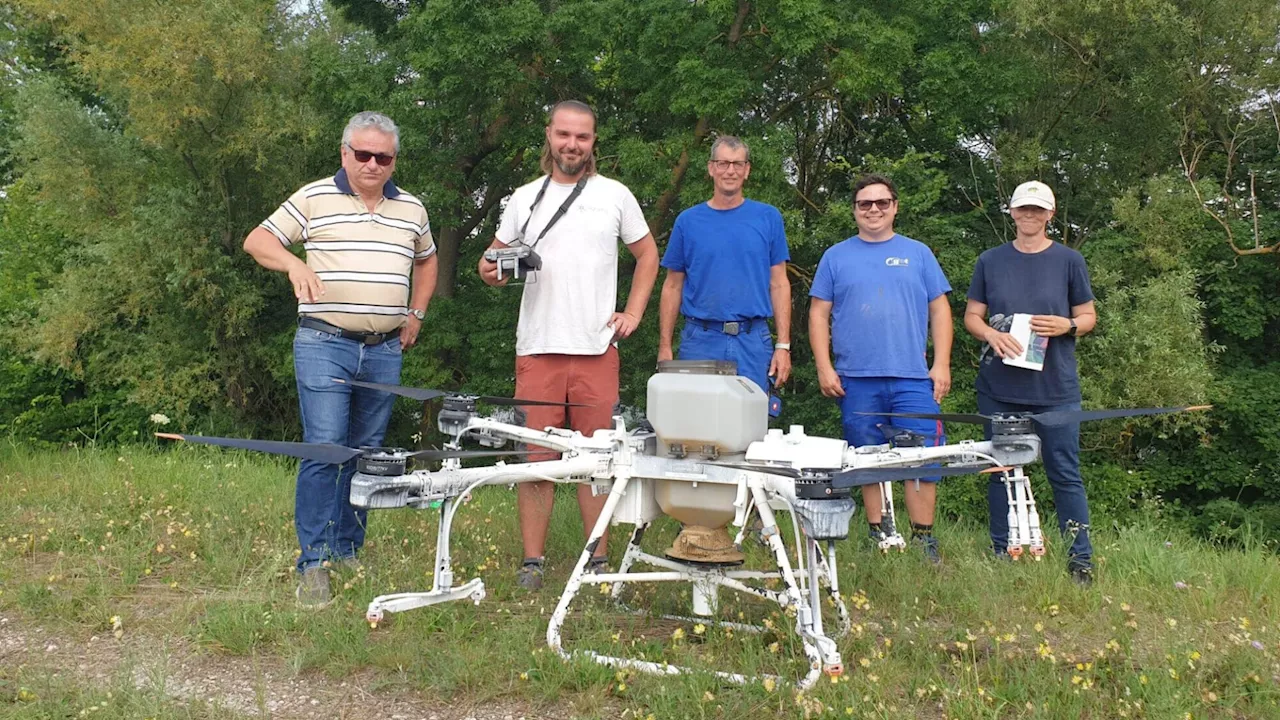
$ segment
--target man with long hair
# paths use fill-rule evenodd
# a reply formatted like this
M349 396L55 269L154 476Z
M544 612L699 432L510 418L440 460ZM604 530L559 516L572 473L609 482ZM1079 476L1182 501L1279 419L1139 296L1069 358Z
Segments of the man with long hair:
M516 395L524 399L576 403L582 407L527 407L527 426L535 428L564 425L588 435L611 424L612 411L619 398L619 361L616 341L629 337L640 322L658 272L657 247L633 194L623 184L596 173L594 111L584 103L570 100L555 104L549 115L541 161L544 176L515 190L507 204L492 249L522 244L530 247L541 257L541 266L524 285L516 339ZM534 591L542 586L545 544L554 498L553 482L520 483L517 498L525 558L516 578L521 586ZM617 310L618 241L636 258L629 297L622 311ZM589 534L607 498L593 495L590 487L579 484L577 496L585 533ZM484 282L492 286L505 285L509 278L500 278L496 264L482 257L477 268ZM590 570L603 568L607 557L607 535L597 547ZM534 453L531 460L548 458Z

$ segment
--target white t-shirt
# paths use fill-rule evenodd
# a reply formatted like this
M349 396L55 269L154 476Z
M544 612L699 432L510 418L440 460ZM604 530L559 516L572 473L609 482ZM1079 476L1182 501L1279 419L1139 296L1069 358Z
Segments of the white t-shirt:
M629 245L649 235L649 229L633 194L619 182L594 174L566 213L535 245L535 240L575 187L551 182L530 219L530 208L545 180L545 176L515 190L506 205L496 237L502 244L511 245L520 240L520 229L529 218L523 243L532 245L542 260L542 269L533 274L524 287L517 332L516 355L552 354L599 355L607 351L613 332L606 325L617 307L618 239Z

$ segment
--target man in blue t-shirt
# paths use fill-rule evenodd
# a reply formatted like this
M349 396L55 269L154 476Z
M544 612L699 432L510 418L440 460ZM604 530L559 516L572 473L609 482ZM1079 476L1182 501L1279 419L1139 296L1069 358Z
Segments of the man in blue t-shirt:
M983 414L1081 410L1081 396L1075 352L1076 338L1093 330L1097 318L1088 273L1082 254L1050 239L1045 231L1057 205L1054 194L1046 184L1034 181L1017 186L1009 203L1016 230L1014 240L986 251L978 258L968 293L964 322L971 335L990 346L991 353L984 352L976 382L978 410ZM1071 540L1067 568L1077 582L1088 586L1092 581L1091 543L1088 536L1089 510L1079 467L1079 423L1053 426L1036 425L1044 467L1052 489L1061 532ZM987 324L998 316L1009 319L1016 313L1031 314L1030 329L1048 340L1042 371L1007 365L1000 359L1021 355L1022 347L1013 336ZM1008 525L1008 497L1002 480L993 474L989 486L990 532L995 552L1007 557Z
M743 186L750 173L749 147L735 136L721 136L713 143L707 168L715 189L710 201L692 207L679 214L660 265L668 270L660 296L658 361L673 359L672 340L678 314L687 319L680 337L679 358L683 360L728 360L736 362L739 374L752 380L767 393L769 376L779 385L786 381L791 371L790 344L791 292L786 270L789 255L781 214L775 207L744 198ZM767 318L773 317L778 341L772 341Z
M809 329L822 394L840 400L845 438L852 446L884 444L889 426L921 435L929 446L944 444L941 423L931 420L862 415L856 413L938 413L940 400L950 391L950 358L953 336L952 317L947 295L952 290L932 252L925 244L897 234L893 229L899 198L891 180L877 174L862 177L854 186L854 213L858 234L828 249L821 259L812 284ZM937 477L906 484L906 502L914 540L932 563L940 562L933 528ZM880 485L863 487L863 498L873 540L883 540ZM932 338L934 354L932 366L926 364L926 343Z

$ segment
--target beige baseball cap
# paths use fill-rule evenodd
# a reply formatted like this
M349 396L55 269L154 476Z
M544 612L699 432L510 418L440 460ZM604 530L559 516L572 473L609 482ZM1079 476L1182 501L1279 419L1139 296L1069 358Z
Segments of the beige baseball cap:
M1044 183L1037 181L1029 181L1017 186L1010 201L1010 208L1025 206L1035 206L1054 211L1056 205L1055 197L1052 190Z

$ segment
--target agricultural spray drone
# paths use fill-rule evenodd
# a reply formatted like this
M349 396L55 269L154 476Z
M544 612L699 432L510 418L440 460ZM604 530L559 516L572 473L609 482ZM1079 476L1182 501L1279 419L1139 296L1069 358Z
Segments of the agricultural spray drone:
M349 498L354 506L373 509L438 507L440 514L432 590L375 597L366 614L373 623L392 613L465 598L479 604L486 591L480 577L455 586L449 547L450 535L459 500L480 487L545 480L587 484L608 499L562 592L547 629L547 644L564 658L585 657L602 664L661 675L692 672L690 668L566 647L560 634L571 604L583 585L605 585L615 601L630 582L690 582L694 616L715 618L720 587L772 602L791 614L810 667L797 686L808 689L824 672L835 677L844 671L835 640L849 630L849 617L838 587L835 541L846 538L855 508L852 489L868 484L972 473L1001 473L1010 497L1010 555L1019 556L1025 545L1036 558L1045 552L1038 516L1023 466L1039 459L1040 443L1032 422L1050 425L1196 409L1180 408L1041 413L1036 415L930 415L944 421L991 423L992 439L929 447L906 436L882 445L850 448L844 440L808 436L800 425L785 431L767 428L767 395L751 381L736 375L732 362L664 361L648 383L647 422L629 429L620 415L611 427L586 436L572 430L523 428L513 417L485 417L476 410L477 401L509 405L532 405L544 403L357 382L351 384L422 400L444 398L437 425L451 440L443 450L418 452L162 434L169 438L269 452L331 463L358 460ZM634 526L617 572L590 572L587 565L609 524ZM558 460L464 468L460 459L496 455L507 441L563 453ZM749 518L758 517L774 567L763 570L744 569L741 548ZM664 514L683 523L679 537L660 557L641 548L646 528ZM774 512L784 510L793 514L793 547L789 552ZM443 460L440 470L408 470L409 460L424 457ZM835 631L828 631L822 612L822 596L829 598L835 613ZM459 445L469 436L493 451L465 451ZM751 679L740 674L715 672L720 677L740 683ZM759 629L737 623L719 622L736 630ZM733 539L726 529L731 523L741 529Z

